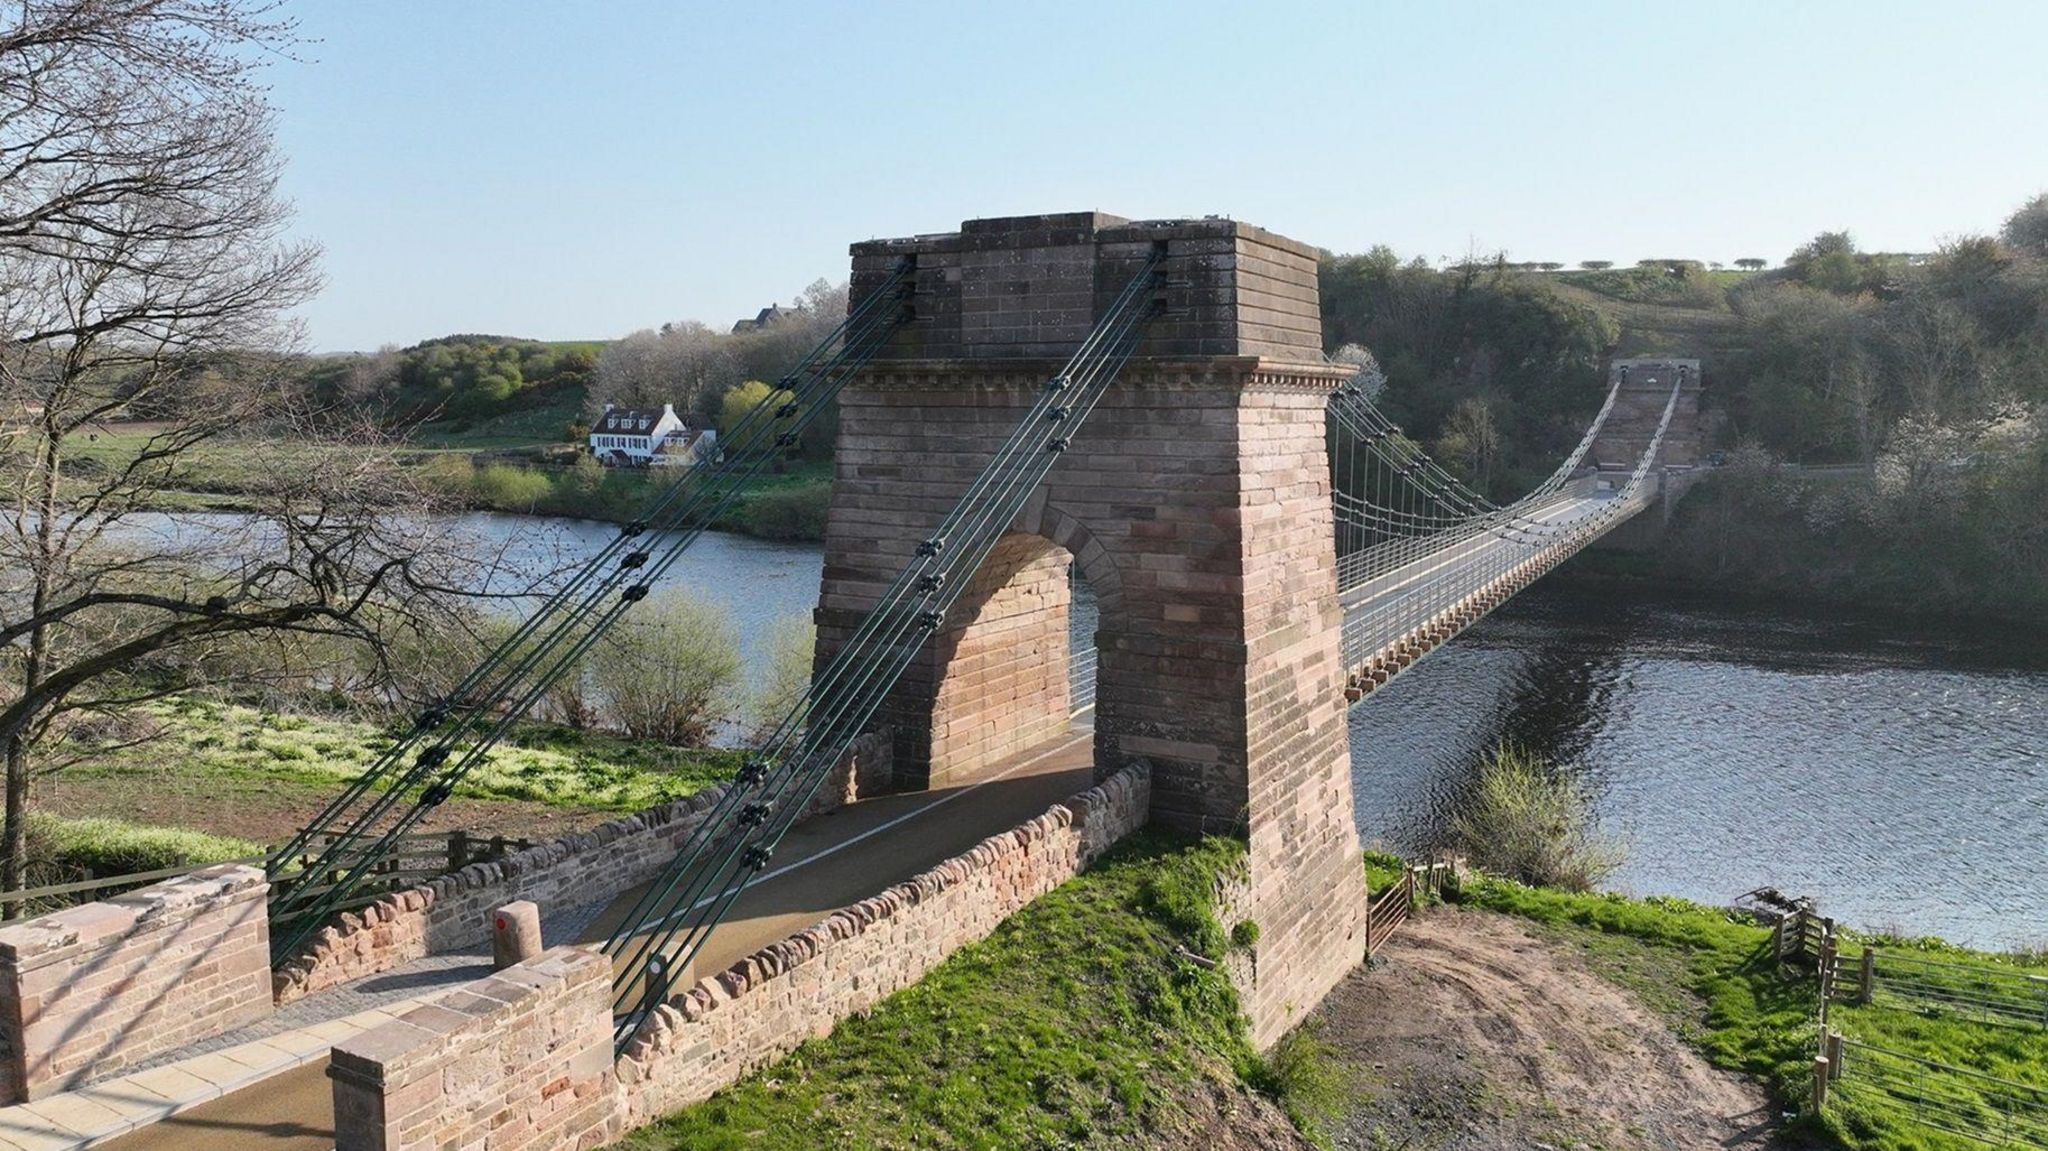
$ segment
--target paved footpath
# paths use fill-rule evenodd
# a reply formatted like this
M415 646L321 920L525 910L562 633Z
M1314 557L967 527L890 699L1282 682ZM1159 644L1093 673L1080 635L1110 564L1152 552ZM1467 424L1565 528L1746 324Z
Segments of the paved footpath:
M331 1091L325 1073L330 1047L490 971L487 943L477 950L439 955L298 1001L260 1022L161 1058L135 1073L33 1104L0 1108L0 1151L59 1151L90 1146L120 1151L328 1151L334 1147ZM1092 730L1081 729L993 765L975 779L944 790L876 797L794 828L776 855L788 861L753 881L707 943L697 969L716 970L816 922L832 911L881 891L1038 814L1092 784ZM641 890L636 888L609 902L559 912L543 924L547 944L602 941L625 917Z

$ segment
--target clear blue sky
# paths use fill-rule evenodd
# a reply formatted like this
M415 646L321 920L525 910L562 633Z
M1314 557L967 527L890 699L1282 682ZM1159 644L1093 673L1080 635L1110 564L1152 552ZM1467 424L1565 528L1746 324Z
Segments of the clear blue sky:
M1516 260L1781 257L1817 230L1848 227L1870 249L1927 250L1947 236L1992 230L2027 196L2048 188L2048 3L1816 3L1357 3L758 3L295 0L311 46L270 71L301 233L326 245L327 291L304 312L316 349L364 349L458 331L598 339L684 317L724 325L821 277L842 279L850 240L953 229L965 217L1095 208L1133 217L1228 214L1340 252L1382 243L1433 259L1504 248Z

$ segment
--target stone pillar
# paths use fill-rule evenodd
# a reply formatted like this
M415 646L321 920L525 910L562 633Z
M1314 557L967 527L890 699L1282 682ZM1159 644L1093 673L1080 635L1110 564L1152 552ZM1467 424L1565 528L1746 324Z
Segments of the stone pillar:
M1147 255L1163 251L1167 311L1118 378L888 705L900 786L938 786L1055 728L1053 714L1064 711L1065 599L1048 585L1070 555L1102 607L1095 732L1099 778L1140 757L1153 764L1152 819L1185 830L1244 834L1250 846L1251 882L1236 916L1260 922L1260 943L1246 1000L1261 1044L1278 1037L1362 956L1364 887L1352 811L1324 413L1328 393L1349 374L1322 361L1314 250L1233 220L1130 222L1097 214L972 221L955 234L855 245L853 291L858 300L906 255L915 262L914 322L843 395L820 612L819 660L827 661L1015 427L1020 415Z
M267 882L262 867L222 864L106 899L0 927L0 1093L6 1103L33 1100L71 1088L86 1079L112 1076L162 1052L221 1033L263 1017L273 1009L266 911Z

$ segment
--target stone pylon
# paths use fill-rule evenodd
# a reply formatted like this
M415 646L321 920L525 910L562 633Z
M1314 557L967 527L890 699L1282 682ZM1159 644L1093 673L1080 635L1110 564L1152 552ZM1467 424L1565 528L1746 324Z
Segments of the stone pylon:
M1353 813L1324 416L1326 397L1349 373L1322 358L1315 250L1249 225L1222 219L1144 221L1084 213L969 221L958 232L853 245L854 304L910 260L914 318L843 394L819 618L819 659L828 659L1012 431L1025 410L1148 256L1163 253L1163 311L1126 367L893 695L882 719L894 733L893 769L898 787L944 787L1067 728L1068 566L1093 588L1100 608L1095 765L1102 776L1139 757L1154 765L1152 820L1185 831L1244 835L1250 879L1232 914L1260 924L1259 943L1243 988L1259 1042L1274 1040L1363 956L1364 886Z

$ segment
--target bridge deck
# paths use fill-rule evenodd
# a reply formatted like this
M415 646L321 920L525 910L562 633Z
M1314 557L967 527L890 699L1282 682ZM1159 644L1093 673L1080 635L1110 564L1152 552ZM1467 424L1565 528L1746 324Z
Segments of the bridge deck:
M992 765L969 780L945 789L872 798L798 826L783 842L774 865L751 884L708 941L696 967L699 972L718 971L758 949L813 924L833 910L873 895L1036 815L1092 784L1093 731L1081 727ZM335 1145L332 1100L323 1058L102 1145L110 1151L329 1151ZM601 909L566 912L578 942L601 943L639 896L636 888ZM488 956L451 969L445 956L421 961L455 973L449 987L488 972ZM407 968L374 978L404 980Z
M1493 530L1427 554L1383 574L1362 581L1339 593L1345 613L1342 646L1345 665L1354 672L1429 619L1444 605L1479 589L1499 567L1531 555L1532 549L1513 527ZM1588 519L1611 507L1616 496L1609 491L1562 498L1527 516L1525 522L1564 528Z

